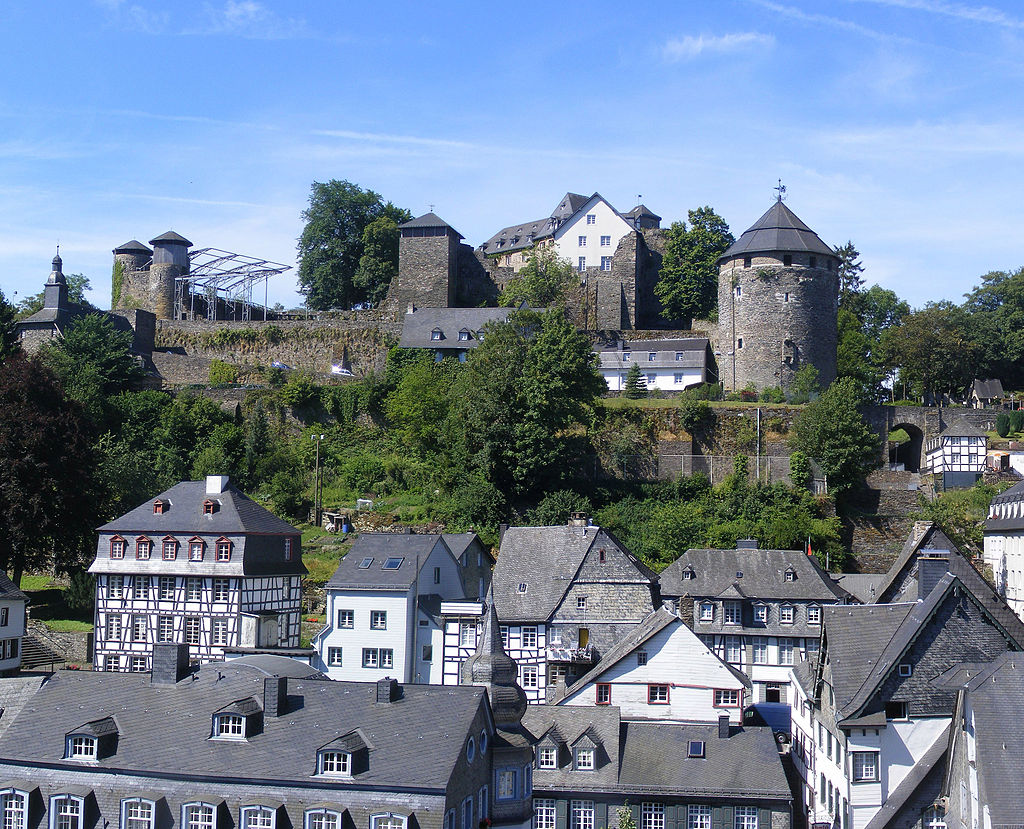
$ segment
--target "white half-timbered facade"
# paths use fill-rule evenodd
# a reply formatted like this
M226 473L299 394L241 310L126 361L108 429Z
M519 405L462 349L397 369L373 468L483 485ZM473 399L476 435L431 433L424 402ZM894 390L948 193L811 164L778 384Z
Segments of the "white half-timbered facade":
M94 668L98 670L139 672L150 671L154 644L177 643L188 645L190 659L202 662L223 658L225 648L298 648L301 617L301 577L306 571L302 564L299 531L253 502L229 483L226 476L211 476L205 481L182 482L151 501L100 528L97 555L89 570L96 575Z
M961 420L944 430L937 436L929 440L926 447L926 466L931 473L942 476L942 484L944 489L973 486L986 470L987 436L984 432L965 421Z

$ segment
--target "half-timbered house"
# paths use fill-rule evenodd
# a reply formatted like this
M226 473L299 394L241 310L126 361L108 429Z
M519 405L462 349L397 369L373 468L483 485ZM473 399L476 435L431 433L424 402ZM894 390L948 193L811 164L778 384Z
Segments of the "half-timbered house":
M191 660L206 661L223 658L225 648L295 648L299 647L302 563L299 531L248 498L223 476L210 476L204 481L184 481L99 529L97 555L89 570L96 575L94 670L143 672L150 669L154 644L179 642L188 645Z

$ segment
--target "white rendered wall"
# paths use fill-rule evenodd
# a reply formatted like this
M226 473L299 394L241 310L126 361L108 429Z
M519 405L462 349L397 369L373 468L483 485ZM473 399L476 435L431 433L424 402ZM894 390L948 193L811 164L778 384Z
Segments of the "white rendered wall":
M404 591L389 591L371 590L363 591L348 590L344 591L328 591L327 608L330 626L318 636L315 644L322 662L322 668L331 679L355 681L375 681L386 676L407 683L412 681L407 669L409 656L408 631L411 597ZM393 650L392 668L363 668L362 663L363 648L389 648ZM387 611L387 627L384 631L370 629L371 611ZM339 609L351 609L354 615L353 628L338 628L336 624ZM329 648L342 648L342 667L328 666Z
M555 245L558 255L571 263L577 269L580 256L586 257L586 267L600 267L602 256L609 257L613 256L620 240L633 229L631 225L619 216L608 203L602 200L591 202L573 221L565 223L554 232ZM610 237L609 245L600 244L602 235ZM594 215L594 224L587 224L587 215ZM579 237L586 237L586 244L581 246Z
M645 365L646 353L635 352L634 359L638 356L644 358L637 361L648 390L681 391L691 386L702 384L703 378L701 370L695 367L677 368L649 368ZM628 369L603 367L599 369L610 391L622 391L625 387Z

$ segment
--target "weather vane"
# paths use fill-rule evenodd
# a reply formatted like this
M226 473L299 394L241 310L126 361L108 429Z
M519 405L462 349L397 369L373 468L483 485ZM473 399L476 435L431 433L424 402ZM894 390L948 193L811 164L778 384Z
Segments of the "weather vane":
M781 203L785 199L786 187L782 183L781 179L782 178L778 179L778 184L776 188L772 188L777 192L777 201Z
M429 212L433 213L435 208L435 206L434 204L430 204L429 207Z

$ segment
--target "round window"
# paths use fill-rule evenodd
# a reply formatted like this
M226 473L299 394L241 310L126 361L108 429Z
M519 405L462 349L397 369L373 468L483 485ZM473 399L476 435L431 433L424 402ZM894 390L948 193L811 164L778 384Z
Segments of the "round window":
M480 749L483 754L487 751L488 741L488 736L486 731L482 731L480 737Z

